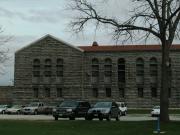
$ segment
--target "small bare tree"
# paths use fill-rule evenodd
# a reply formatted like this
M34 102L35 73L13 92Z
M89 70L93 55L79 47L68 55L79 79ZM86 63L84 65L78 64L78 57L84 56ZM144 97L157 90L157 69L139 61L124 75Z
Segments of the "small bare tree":
M5 45L11 38L11 37L4 36L0 36L0 75L1 75L5 73L5 69L4 65L7 60L9 59L8 55L9 49L6 48ZM2 33L3 32L1 28L0 29L0 33Z
M110 25L113 30L114 34L113 36L117 39L123 36L127 40L131 40L136 37L137 34L143 32L143 38L146 40L153 36L161 42L162 58L162 66L161 83L160 100L161 112L160 117L161 121L169 121L168 107L169 107L168 95L168 91L169 85L167 82L169 81L168 68L169 70L169 58L170 48L175 38L179 38L180 23L180 0L131 0L130 2L135 5L130 13L130 17L125 21L121 21L117 16L111 17L107 17L97 10L96 6L93 5L93 0L72 0L71 7L72 10L79 12L79 16L71 21L70 25L72 26L73 31L78 32L82 31L87 23L93 21L98 25ZM109 0L105 0L106 3ZM94 3L98 1L94 1Z

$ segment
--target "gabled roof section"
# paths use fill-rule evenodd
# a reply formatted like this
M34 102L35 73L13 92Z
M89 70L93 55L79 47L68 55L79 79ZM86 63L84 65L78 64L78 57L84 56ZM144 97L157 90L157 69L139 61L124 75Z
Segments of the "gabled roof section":
M80 48L70 44L71 43L68 43L60 39L49 34L46 35L38 39L33 42L32 42L24 47L16 51L15 53L17 53L24 50L25 49L31 46L44 39L48 37L49 37L58 41L68 46L81 52L83 52L85 51Z
M161 51L161 45L110 45L112 46L108 45L101 45L97 46L79 46L79 49L80 47L83 51L84 49L84 52L120 52L135 51ZM176 45L172 45L171 48L172 51L176 51L179 50L180 52L180 44L174 44Z

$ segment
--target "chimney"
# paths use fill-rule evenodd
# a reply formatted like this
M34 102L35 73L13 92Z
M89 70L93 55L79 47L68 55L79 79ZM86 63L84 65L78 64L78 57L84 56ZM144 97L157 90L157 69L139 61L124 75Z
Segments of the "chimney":
M92 45L93 46L98 46L98 44L95 40Z

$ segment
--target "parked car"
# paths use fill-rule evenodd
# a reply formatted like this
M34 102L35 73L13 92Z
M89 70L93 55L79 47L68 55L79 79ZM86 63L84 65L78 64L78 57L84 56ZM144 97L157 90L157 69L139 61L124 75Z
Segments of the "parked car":
M94 108L89 109L89 110L86 117L87 120L92 120L94 118L99 118L99 120L103 120L104 118L108 120L109 121L112 119L110 118L114 118L118 121L120 117L120 111L118 105L117 106L116 102L98 102L92 107Z
M126 116L127 114L127 106L125 102L116 102L118 106L120 111L120 115L122 115Z
M14 105L11 107L6 109L5 112L7 114L21 114L22 112L22 110L24 106L20 105Z
M35 115L44 113L45 108L46 108L43 102L31 102L28 106L23 108L22 113L25 114L34 114Z
M53 118L54 116L55 120L58 120L58 118L69 118L71 120L75 120L76 117L85 117L90 107L90 103L86 101L63 101L60 105L53 109Z
M0 114L5 114L5 112L8 107L8 105L0 105Z
M154 117L155 116L159 116L160 114L160 106L154 106L151 112L151 116Z

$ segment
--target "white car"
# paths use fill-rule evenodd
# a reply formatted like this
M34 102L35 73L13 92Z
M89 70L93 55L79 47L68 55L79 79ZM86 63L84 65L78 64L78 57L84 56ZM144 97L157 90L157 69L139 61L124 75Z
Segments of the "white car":
M151 112L151 116L154 117L155 116L159 116L160 114L160 106L154 106Z
M8 105L0 105L0 114L5 114L5 112L8 107Z
M127 112L127 106L125 102L116 102L119 108L121 115L122 115L126 116Z
M22 113L22 111L23 107L19 105L13 105L11 108L7 108L5 111L6 114L18 114Z

